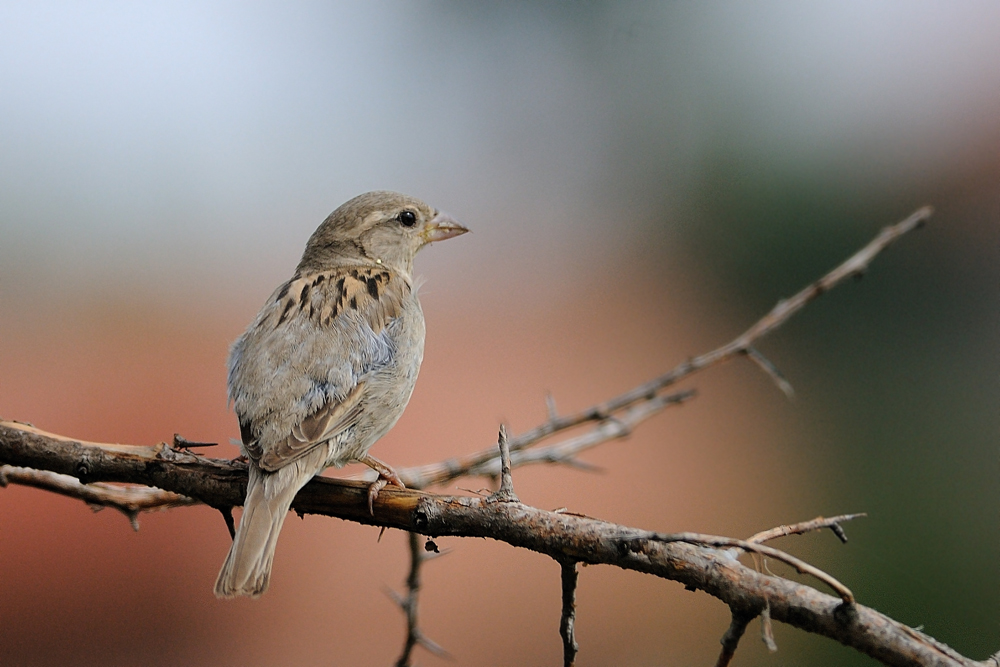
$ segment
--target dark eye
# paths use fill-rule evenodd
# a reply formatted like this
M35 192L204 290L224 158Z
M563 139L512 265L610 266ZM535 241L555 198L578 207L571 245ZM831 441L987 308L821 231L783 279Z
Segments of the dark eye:
M401 224L406 227L412 227L416 222L416 216L414 212L409 210L405 210L398 214L398 219Z

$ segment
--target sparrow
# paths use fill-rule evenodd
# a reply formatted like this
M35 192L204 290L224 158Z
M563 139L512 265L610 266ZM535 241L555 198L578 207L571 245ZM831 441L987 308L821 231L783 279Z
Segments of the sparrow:
M227 557L215 584L216 597L259 596L267 589L277 538L297 491L326 468L360 461L380 475L368 490L369 512L380 490L388 483L405 486L392 468L367 452L397 422L410 398L422 360L425 334L424 318L412 276L414 256L425 245L467 233L468 229L447 215L408 195L378 190L357 196L336 209L311 235L293 277L275 290L243 335L231 347L228 366L228 394L239 420L243 452L248 459L249 477L243 514Z

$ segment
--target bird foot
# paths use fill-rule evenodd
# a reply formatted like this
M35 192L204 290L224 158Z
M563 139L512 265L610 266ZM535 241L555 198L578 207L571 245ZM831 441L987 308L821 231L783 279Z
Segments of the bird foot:
M406 489L405 485L399 476L393 468L387 464L369 455L365 455L360 461L374 470L379 474L379 478L370 485L367 496L369 512L374 517L373 504L378 497L381 490L391 483L401 489Z

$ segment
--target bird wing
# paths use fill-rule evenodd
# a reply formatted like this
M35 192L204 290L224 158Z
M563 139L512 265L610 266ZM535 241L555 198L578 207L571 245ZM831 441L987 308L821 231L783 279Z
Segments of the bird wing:
M274 471L307 454L313 447L334 437L354 424L361 413L364 382L359 382L346 397L339 401L328 402L324 404L315 412L309 415L293 428L291 433L284 439L272 444L255 458L260 468L269 471Z
M382 267L345 267L293 278L277 290L252 327L234 347L230 376L230 392L240 416L241 435L246 453L264 470L277 470L352 427L364 410L365 380L371 373L391 363L396 350L385 329L399 316L412 290L407 280ZM262 360L272 368L254 370L259 375L264 372L274 387L288 387L287 396L275 396L275 400L253 401L258 406L256 415L241 412L240 387L244 374L240 367L252 365L251 359ZM268 434L268 425L283 425L286 430Z

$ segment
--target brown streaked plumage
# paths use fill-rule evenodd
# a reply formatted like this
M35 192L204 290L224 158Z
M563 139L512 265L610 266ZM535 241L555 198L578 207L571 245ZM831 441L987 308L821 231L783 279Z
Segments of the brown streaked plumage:
M391 467L367 454L372 445L394 425L409 400L423 355L424 320L412 281L412 259L425 244L466 233L466 228L415 198L380 190L360 195L338 208L313 232L293 277L274 292L245 333L232 346L229 364L229 394L239 419L244 451L249 460L249 481L243 515L232 546L215 585L217 597L258 596L266 590L278 534L296 492L323 469L356 461L373 467L381 477L370 489L369 506L386 482L403 485Z

